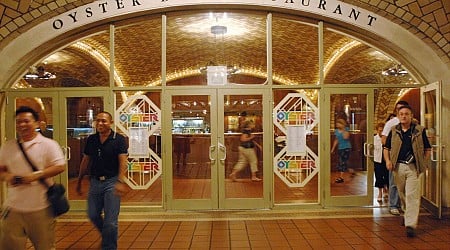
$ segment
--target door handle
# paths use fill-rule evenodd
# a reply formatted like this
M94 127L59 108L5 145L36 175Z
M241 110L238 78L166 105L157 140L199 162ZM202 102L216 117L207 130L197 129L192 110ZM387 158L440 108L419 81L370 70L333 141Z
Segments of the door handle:
M438 145L431 145L431 161L433 162L437 162L437 160L435 156L433 155L437 152L436 151L435 149L439 149Z
M215 146L214 145L210 145L209 150L209 157L210 161L214 163L216 159L212 158L212 154L215 149Z
M438 149L439 151L438 145L432 145L431 157L431 161L433 162L437 162L437 160L435 156L435 152L436 154ZM441 153L440 157L441 155L441 162L446 162L445 156L446 155L442 153L444 150L446 146L444 145L442 145ZM437 150L434 150L435 149Z
M446 146L447 145L442 145L442 149L441 154L441 160L442 162L446 162L445 154L443 153L442 152L445 152L444 148L445 150Z
M69 161L71 158L71 148L69 147L61 147L62 150L66 161Z
M223 158L220 159L221 162L224 163L226 159L227 156L226 147L225 145L219 142L218 143L218 148L222 150L223 150L224 154Z
M66 147L67 153L67 160L68 162L71 158L71 147Z
M370 149L372 146L373 148L373 144L368 143L364 143L363 150L365 158L366 157L372 157L373 159L374 155L369 153L371 152Z

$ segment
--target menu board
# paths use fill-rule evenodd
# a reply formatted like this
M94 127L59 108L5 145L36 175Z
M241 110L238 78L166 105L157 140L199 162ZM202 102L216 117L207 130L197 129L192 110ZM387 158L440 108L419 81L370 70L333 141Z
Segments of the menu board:
M129 130L129 147L128 151L130 159L131 158L144 158L148 157L149 153L149 136L148 129L145 127L130 127Z
M306 129L305 125L288 125L287 128L287 150L286 155L291 156L306 156L307 154L306 139Z

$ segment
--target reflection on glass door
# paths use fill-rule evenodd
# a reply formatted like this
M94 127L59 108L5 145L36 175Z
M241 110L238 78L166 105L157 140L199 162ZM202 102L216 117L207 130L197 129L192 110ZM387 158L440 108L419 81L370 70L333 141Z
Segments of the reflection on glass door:
M368 104L373 102L373 95L371 91L359 90L347 90L347 94L336 88L335 92L330 94L329 102L330 117L329 137L330 145L329 160L330 176L329 180L330 190L330 195L332 198L343 197L340 202L356 205L357 203L366 204L371 204L373 192L373 169L371 160L365 156L364 147L365 143L373 141L373 105ZM356 197L361 197L360 202L357 201Z
M87 192L89 189L89 182L87 177L83 178L85 179L82 183L82 194L78 194L76 190L77 181L78 181L80 163L83 156L83 151L86 143L87 137L95 132L95 127L94 123L96 115L100 112L104 110L103 97L68 97L65 99L67 109L65 114L66 124L66 136L67 146L70 151L70 156L68 162L68 168L67 172L68 178L68 196L70 200L86 200Z
M441 199L441 194L442 162L445 162L442 158L443 145L441 143L441 111L441 95L440 90L441 88L440 83L435 83L422 88L421 89L421 101L422 115L421 120L427 131L427 135L433 148L431 160L431 163L424 173L424 178L422 190L422 205L436 217L441 218L442 214Z
M54 123L55 120L53 114L53 97L25 97L21 98L15 98L15 107L18 108L22 106L28 106L32 108L39 113L39 132L46 137L54 139L53 132L55 128Z
M204 89L200 90L167 91L171 102L171 115L170 120L165 120L166 124L170 122L172 126L170 132L172 137L170 153L166 159L171 160L171 170L168 174L171 178L168 183L169 195L168 207L172 209L227 209L260 208L266 206L264 202L268 196L264 191L264 173L263 162L264 151L263 134L263 95L261 91L248 92L241 90L234 91L230 90ZM244 130L245 126L249 130Z
M211 99L210 95L197 95L193 96L187 95L172 95L172 149L173 199L211 199L211 164L212 154L216 149L212 148L210 128L211 111L210 109Z
M61 135L59 128L60 124L60 120L58 119L59 113L57 102L57 93L39 92L29 92L24 92L8 93L8 98L13 101L7 105L6 118L7 125L6 128L6 136L8 140L16 138L16 135L14 119L16 109L22 106L27 106L35 110L39 116L39 125L38 132L49 138L55 139L61 145L60 135ZM54 181L61 182L61 178L65 173L54 177ZM62 150L66 153L68 151Z
M225 198L263 198L263 142L263 128L262 124L263 118L262 99L262 95L223 95L224 110L223 135L226 154L224 157L224 167L226 180L225 183Z

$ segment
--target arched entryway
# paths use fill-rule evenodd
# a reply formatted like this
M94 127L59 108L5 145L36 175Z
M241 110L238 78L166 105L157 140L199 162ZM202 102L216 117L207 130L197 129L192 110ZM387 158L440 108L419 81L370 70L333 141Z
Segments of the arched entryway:
M90 91L99 87L107 91L105 95L115 100L106 109L116 109L138 91L151 92L151 101L166 114L170 113L169 104L160 98L166 91L180 86L187 88L191 86L209 88L208 67L225 66L226 81L218 82L212 79L213 84L224 84L222 88L238 90L244 85L249 88L260 89L270 89L271 94L266 94L269 100L278 98L275 106L289 93L300 93L318 106L331 104L331 99L321 93L327 86L331 89L341 88L346 89L356 88L379 89L380 93L390 93L390 97L383 94L366 96L363 102L367 105L374 105L373 112L364 114L382 120L395 101L391 98L418 81L422 75L401 74L402 67L386 53L374 47L375 42L371 39L356 39L351 32L339 27L334 22L320 22L300 16L249 10L227 11L218 9L214 11L179 11L162 14L144 15L134 19L123 19L118 13L115 22L92 30L84 30L86 36L74 43L73 38L67 35L64 48L50 54L43 60L30 62L36 69L44 65L44 71L55 74L57 78L39 77L30 79L22 78L14 83L14 87L55 88L69 88L73 91ZM267 207L277 204L287 204L319 206L338 204L323 202L327 197L319 190L330 188L322 183L329 178L331 167L321 167L323 172L315 177L313 196L301 196L305 186L296 186L288 190L290 195L280 198L285 192L267 191L266 201L271 201ZM163 206L163 183L159 181L155 200L131 200L131 206ZM331 126L334 117L320 117L322 128L311 128L310 133L318 136L310 142L319 146L319 133L326 133ZM314 153L326 163L325 149L316 146ZM359 205L370 203L371 190L367 188ZM399 76L380 74L384 70L397 67ZM270 142L265 153L275 156L275 142ZM368 142L373 123L367 125L363 138ZM369 170L365 176L365 186L369 188L372 174ZM163 125L161 141L171 130ZM225 19L234 21L235 28L221 22ZM273 176L266 179L270 186L279 177ZM371 164L360 154L361 164ZM243 30L243 34L233 34L234 29ZM137 190L135 197L143 194L142 190ZM345 101L353 101L353 96L348 96ZM279 187L288 184L280 181ZM60 23L56 17L52 22ZM367 165L360 170L370 169ZM353 118L349 112L348 119Z

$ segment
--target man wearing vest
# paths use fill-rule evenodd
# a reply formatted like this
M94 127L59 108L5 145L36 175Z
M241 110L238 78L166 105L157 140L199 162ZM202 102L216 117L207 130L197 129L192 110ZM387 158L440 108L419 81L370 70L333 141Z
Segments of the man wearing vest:
M388 170L393 170L394 180L397 186L402 208L404 212L404 224L406 228L406 233L407 237L414 237L418 221L420 206L420 178L426 167L429 166L429 159L431 152L431 146L426 135L425 128L412 122L412 110L410 106L404 105L398 109L397 114L400 123L392 128L386 140L384 147L384 156Z

